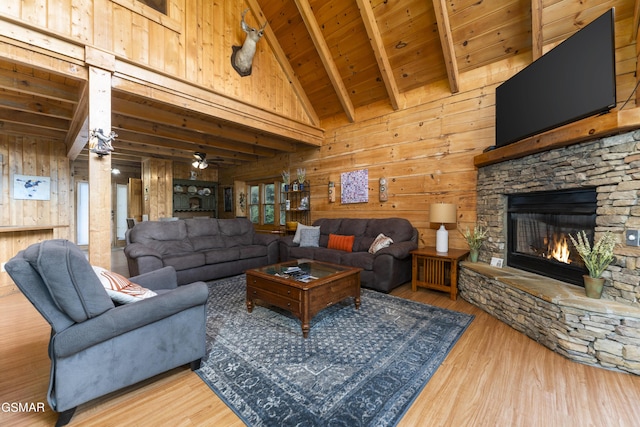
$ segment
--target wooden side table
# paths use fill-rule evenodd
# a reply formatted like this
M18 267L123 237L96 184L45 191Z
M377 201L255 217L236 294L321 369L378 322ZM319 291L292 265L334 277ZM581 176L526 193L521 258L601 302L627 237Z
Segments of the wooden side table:
M463 259L469 254L469 250L451 249L446 253L438 253L435 247L425 247L411 252L412 256L412 291L416 291L418 287L422 287L432 289L449 292L451 300L456 300L457 296L457 288L458 262Z

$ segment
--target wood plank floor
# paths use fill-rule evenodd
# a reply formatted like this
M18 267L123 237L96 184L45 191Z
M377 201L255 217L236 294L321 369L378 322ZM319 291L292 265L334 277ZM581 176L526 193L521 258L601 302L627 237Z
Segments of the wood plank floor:
M423 289L413 293L408 284L394 290L393 295L476 315L475 319L402 419L401 426L640 426L640 377L586 366L572 362L554 353L461 299L451 301L447 294ZM195 374L185 366L79 407L69 426L240 426L244 425L235 415ZM0 299L0 405L0 426L53 426L57 416L46 404L49 369L47 347L49 326L21 294L14 294ZM4 402L45 403L45 412L16 413L7 411ZM113 270L127 273L121 250L114 252Z

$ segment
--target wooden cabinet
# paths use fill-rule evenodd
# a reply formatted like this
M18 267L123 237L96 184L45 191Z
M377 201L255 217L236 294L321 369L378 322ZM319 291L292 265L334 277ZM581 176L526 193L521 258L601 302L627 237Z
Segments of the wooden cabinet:
M302 184L290 184L288 190L286 188L283 194L285 202L286 218L286 222L298 222L305 225L310 225L310 212L311 208L310 203L310 185L309 181L306 181Z
M174 216L181 218L186 218L194 216L204 216L217 217L217 183L209 181L187 180L173 180L173 208Z

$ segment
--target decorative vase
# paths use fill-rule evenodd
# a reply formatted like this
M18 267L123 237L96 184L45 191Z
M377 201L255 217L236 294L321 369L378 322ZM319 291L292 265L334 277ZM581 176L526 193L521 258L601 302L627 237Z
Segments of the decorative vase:
M588 275L583 276L586 295L587 297L596 299L600 299L601 297L605 280L604 278L594 278Z
M470 252L469 256L469 260L472 262L478 262L479 250L475 249L471 249Z

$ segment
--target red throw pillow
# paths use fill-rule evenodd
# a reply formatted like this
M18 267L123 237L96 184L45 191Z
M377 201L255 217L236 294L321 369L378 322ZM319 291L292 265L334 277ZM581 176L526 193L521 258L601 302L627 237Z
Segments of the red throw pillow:
M352 252L355 236L352 235L350 236L345 235L329 234L329 238L327 248L340 250L348 252Z

